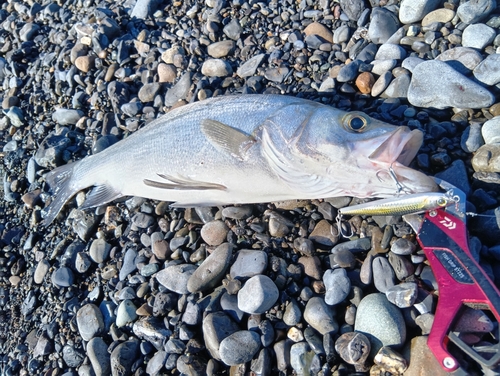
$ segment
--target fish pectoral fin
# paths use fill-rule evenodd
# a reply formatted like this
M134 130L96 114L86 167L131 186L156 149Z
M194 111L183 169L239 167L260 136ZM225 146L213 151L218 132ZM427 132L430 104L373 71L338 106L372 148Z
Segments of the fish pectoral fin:
M255 138L242 132L239 130L218 121L210 119L204 119L201 123L201 130L211 144L218 150L228 154L242 161L246 159L246 155L249 148L255 144L256 140Z
M227 190L226 186L220 184L200 181L197 181L192 179L180 177L175 177L170 175L162 174L156 174L161 178L166 180L170 182L157 181L148 179L144 179L143 181L145 185L162 189L185 190Z
M78 208L83 210L86 209L98 206L103 205L116 199L122 197L122 194L108 185L99 185L92 188L92 189L87 196L83 204Z
M329 197L336 192L332 184L331 180L326 177L311 173L312 172L297 168L298 164L291 161L278 150L272 141L267 130L263 127L262 132L262 148L263 154L273 171L290 187L296 191L304 194L304 198L314 196L319 198L324 197Z

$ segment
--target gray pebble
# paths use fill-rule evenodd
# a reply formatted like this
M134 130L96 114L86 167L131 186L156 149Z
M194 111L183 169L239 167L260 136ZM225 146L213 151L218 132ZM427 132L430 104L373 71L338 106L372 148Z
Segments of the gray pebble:
M264 76L267 80L278 83L281 83L288 74L289 73L289 69L285 67L281 67L279 68L269 68L265 70Z
M344 42L348 41L351 35L351 32L347 24L342 24L334 30L333 35L333 43L338 44L344 43Z
M345 269L337 269L333 270L329 269L324 273L323 277L323 281L326 289L325 300L326 304L331 305L335 305L341 303L347 297L350 292L351 284L350 280Z
M388 300L399 308L407 308L413 306L418 294L418 287L416 283L412 282L406 282L394 286L387 289L385 293Z
M466 128L461 137L461 147L465 152L472 153L478 150L484 143L483 137L481 133L481 129L482 129L481 125L476 123L472 123L469 127ZM500 140L500 136L498 139Z
M69 345L65 345L62 350L62 356L66 364L70 367L76 368L80 366L85 358L85 354L82 350L78 350L73 347ZM48 352L44 349L40 349L44 342L48 343L47 339L43 336L41 336L38 341L36 347L33 352L33 354L35 357L49 354L52 349L47 347Z
M371 238L369 237L364 237L366 238L361 238L341 243L335 246L332 250L332 254L336 254L335 253L340 251L347 250L353 253L357 253L370 250L371 246Z
M156 8L156 4L158 3L153 0L138 0L132 9L130 16L132 18L136 18L144 20L146 19L153 14Z
M497 116L485 122L481 128L480 126L480 130L485 143L490 144L500 143L500 116Z
M151 82L153 83L148 83L143 85L140 90L139 89L138 96L139 100L143 103L152 102L159 91L161 87L161 84L157 82Z
M358 60L354 60L354 61L350 63L343 66L338 73L337 77L336 78L338 82L348 82L352 81L356 78L358 74L359 62Z
M92 368L96 376L103 376L111 374L110 363L110 355L108 352L108 346L101 337L94 337L88 342L86 350L87 350L87 355L92 365Z
M290 352L290 363L293 369L297 375L302 375L317 374L317 370L313 369L315 365L319 365L320 362L318 356L312 350L307 342L299 342L292 345Z
M52 282L56 287L60 288L72 286L74 282L74 278L73 273L70 268L64 266L57 268L52 274L52 279L51 277Z
M104 238L100 238L92 241L89 251L89 254L93 261L97 263L101 263L107 260L111 249L111 245L106 242Z
M267 269L268 261L267 253L263 251L255 250L248 250L244 249L237 252L236 258L230 269L230 274L232 279L239 278L243 278L252 277L263 273Z
M304 311L304 320L313 328L323 335L327 333L331 333L333 334L337 333L339 328L338 324L335 319L334 315L334 311L331 307L326 304L322 297L312 297L307 303L306 307Z
M341 249L332 254L329 256L330 260L330 264L332 268L338 266L342 268L345 268L350 269L355 267L356 263L357 263L356 258L353 253L348 250L344 249Z
M232 258L232 254L233 246L227 242L217 247L203 262L194 272L189 279L187 284L187 288L191 293L205 291L214 288L223 278Z
M233 18L229 23L224 26L223 31L226 36L235 41L237 41L240 37L240 35L243 29L242 28L238 19L237 18Z
M80 335L85 341L89 341L95 336L103 331L104 327L103 317L101 312L98 307L93 304L86 304L78 310L76 317L77 325Z
M372 346L371 353L374 356L382 346L393 346L397 348L403 344L406 338L406 325L401 311L394 305L388 301L384 294L377 293L368 295L361 300L357 310L355 326L355 331L365 334L369 339Z
M411 24L417 22L421 20L430 12L437 8L440 3L439 0L402 0L400 5L399 16L400 21L404 24Z
M279 295L278 289L273 281L268 277L264 275L256 275L258 276L251 277L238 292L238 305L239 309L246 313L255 314L264 313L274 305L278 299Z
M221 341L219 351L221 360L228 365L236 365L248 362L252 359L255 354L259 351L261 342L258 333L251 331L243 330L233 333Z
M478 0L476 1L471 1L465 2L460 4L457 10L457 14L461 21L468 24L473 24L478 22L487 17L496 7L496 0Z
M374 59L381 60L403 60L406 56L406 50L402 47L398 45L394 44L384 44L379 47Z
M276 361L278 370L285 372L290 364L290 350L293 343L291 340L287 339L275 343L273 347L276 357Z
M414 273L414 266L408 259L403 256L397 255L392 252L389 252L388 260L394 271L398 280L403 281Z
M235 46L235 42L231 40L225 40L217 42L210 44L207 48L207 53L212 57L217 59L228 55L234 50Z
M495 101L494 96L488 91L468 78L449 67L446 63L436 60L423 62L415 67L408 92L408 100L412 105L425 108L432 107L440 109L449 107L468 108L482 108L491 106Z
M298 324L301 320L302 316L302 312L298 304L295 299L291 299L289 303L286 306L285 311L283 315L283 321L286 325L290 326L294 326Z
M92 262L88 254L83 252L78 252L76 256L75 263L75 268L78 273L84 273L91 267L92 263Z
M300 237L301 238L298 238L294 239L293 246L295 250L303 255L308 256L312 256L315 249L313 242L309 239Z
M424 60L414 56L411 56L404 59L401 65L401 67L406 69L411 72L413 72L414 68L418 65L424 61Z
M37 284L42 284L46 275L50 268L50 263L45 259L43 259L39 261L35 270L34 277L34 282Z
M155 317L148 317L135 321L132 327L133 332L139 339L144 340L152 344L155 348L159 349L163 348L164 344L172 334L172 331L166 328L163 321Z
M415 322L421 330L422 331L422 335L429 335L432 329L432 328L434 321L434 314L430 313L425 313L416 317Z
M244 314L245 313L238 308L237 296L235 295L231 295L226 292L222 296L220 300L220 304L223 311L232 317L235 321L240 322L243 318Z
M377 7L372 9L371 17L371 21L368 30L368 36L373 43L378 44L383 44L398 30L399 26L399 21L395 15L395 14L385 8Z
M457 47L446 50L436 57L436 60L444 61L451 67L460 73L465 74L469 74L473 70L483 61L483 57L479 52L472 48L462 47Z
M252 214L254 208L250 205L243 205L241 206L232 206L223 208L222 213L223 217L241 220L249 218Z
M168 354L166 351L161 350L156 352L154 356L147 362L146 371L148 375L154 376L158 375L161 370L165 364Z
M395 98L406 98L408 94L408 89L410 85L410 74L402 74L397 77L393 80L391 82L385 91L383 92L382 97Z
M221 360L219 350L221 341L239 330L239 326L225 313L220 311L207 314L203 320L202 325L204 342L207 349L212 357L218 360Z
M123 370L127 370L131 369L133 364L136 360L138 355L139 349L139 341L134 338L121 343L113 349L110 356L110 360L112 376L123 376Z
M230 64L224 60L218 59L207 59L203 64L201 70L202 74L209 77L223 77L231 75L233 71Z
M132 322L136 320L137 316L136 312L137 308L131 300L127 299L122 301L118 307L116 318L116 326L119 327L125 326L127 323Z
M372 97L376 97L378 96L384 92L391 82L393 77L392 73L389 71L387 71L381 75L375 82L372 88L371 93Z
M342 9L350 20L357 22L366 7L365 2L362 0L340 0L339 2Z
M185 72L181 77L177 83L171 88L167 91L164 102L166 106L172 106L180 100L185 99L190 89L192 83L191 76L191 72Z
M492 28L484 24L479 23L470 25L465 28L462 35L462 47L468 47L475 48L481 50L491 43L495 39L496 35L496 31Z
M389 262L385 257L380 256L374 258L372 264L374 284L377 290L384 293L390 287L394 286L394 272Z
M136 256L137 258L137 253L133 248L129 248L125 253L123 260L122 266L119 273L119 278L122 282L130 274L137 269L135 262Z
M261 63L266 55L264 54L259 54L254 56L240 66L237 70L237 75L242 78L244 78L249 77L254 75L258 67Z
M416 247L413 243L408 240L403 238L398 238L391 246L391 251L396 254L399 255L409 255L411 254L415 251Z
M473 73L475 78L481 82L487 85L497 85L500 81L500 54L498 53L486 56L486 58L474 68Z
M371 71L372 73L380 76L392 70L397 64L397 60L393 59L388 59L386 60L375 60L371 63L373 67Z
M20 108L16 106L12 106L6 111L6 115L9 119L12 125L16 127L21 127L24 123L24 117L23 110Z
M189 292L187 286L189 279L196 270L196 266L189 264L182 264L170 266L160 271L156 274L156 278L160 284L164 286L168 289L179 294L188 294Z

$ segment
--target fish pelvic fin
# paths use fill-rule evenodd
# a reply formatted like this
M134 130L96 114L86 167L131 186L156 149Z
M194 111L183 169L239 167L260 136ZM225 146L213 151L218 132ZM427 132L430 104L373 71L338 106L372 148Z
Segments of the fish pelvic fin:
M44 217L42 224L44 226L48 226L58 215L62 208L71 197L78 192L78 189L73 189L71 185L71 181L73 174L75 163L68 164L58 167L48 173L45 177L46 182L50 187L53 193L53 198L49 205L42 210L42 217Z
M185 190L227 190L226 186L220 184L200 181L193 180L188 178L179 177L175 177L170 175L160 174L156 174L161 178L168 182L157 181L148 179L144 179L143 181L145 185L153 187L162 189Z
M245 160L248 149L256 143L255 138L242 132L239 130L218 121L210 119L204 119L201 123L201 130L211 144L218 150L232 156L241 161Z
M84 202L79 208L79 209L83 210L94 207L98 206L103 205L118 198L122 197L121 192L117 191L110 186L106 185L98 185L93 188L89 193L86 198Z

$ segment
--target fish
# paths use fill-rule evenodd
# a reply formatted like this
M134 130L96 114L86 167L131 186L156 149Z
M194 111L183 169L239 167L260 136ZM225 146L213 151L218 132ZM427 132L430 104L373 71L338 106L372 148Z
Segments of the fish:
M371 216L384 215L397 215L416 214L447 207L458 202L458 196L454 196L452 191L446 192L434 192L410 194L402 197L390 198L363 203L342 208L338 210L339 215L367 215Z
M423 173L408 167L420 148L424 137L421 131L388 124L360 112L346 112L321 103L291 96L255 94L216 97L178 107L152 121L144 127L102 151L75 162L57 167L45 175L46 182L52 191L52 200L42 212L44 226L50 224L57 216L65 204L79 191L92 187L85 200L79 208L83 210L103 205L124 196L136 196L169 202L178 207L213 206L272 202L299 199L314 199L344 196L367 198L391 197L402 190L406 193L428 192L438 190L434 180Z

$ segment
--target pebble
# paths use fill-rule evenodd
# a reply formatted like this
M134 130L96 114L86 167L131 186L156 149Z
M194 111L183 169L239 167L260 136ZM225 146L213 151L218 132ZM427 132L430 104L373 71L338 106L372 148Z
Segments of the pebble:
M352 252L346 249L341 249L332 254L329 256L330 260L330 264L332 268L338 266L342 268L345 268L350 269L355 267L357 263L357 262L356 258Z
M235 261L231 266L230 271L230 275L232 279L241 278L246 278L255 276L263 273L267 269L268 261L267 253L263 251L255 250L251 250L241 249L236 255Z
M403 256L397 255L392 252L389 252L388 260L391 266L395 273L397 279L402 281L409 277L414 273L415 269L414 265L408 259Z
M399 308L407 308L413 306L417 296L418 291L417 284L413 282L405 282L391 287L387 289L385 293L388 300Z
M320 37L325 41L331 43L333 43L333 33L326 27L320 23L318 22L311 22L303 31L303 32L306 36L315 35L319 36Z
M215 288L222 280L229 265L232 258L232 254L233 246L228 243L224 243L216 248L203 262L194 272L189 279L187 285L188 291L192 293L196 292L200 292Z
M226 40L218 42L217 42L210 44L207 48L207 53L212 57L218 59L227 56L231 54L235 47L235 42L232 40Z
M108 352L108 346L101 337L94 337L88 342L87 347L87 354L91 363L93 371L96 376L103 376L111 374L110 363L110 355Z
M223 243L226 239L229 230L227 226L222 220L216 220L206 223L201 229L200 235L207 244L213 246L217 246Z
M158 79L159 83L174 83L177 76L177 68L172 64L159 63L158 68L157 67L158 75Z
M383 93L389 85L392 80L393 76L391 72L387 71L381 75L375 82L373 86L371 92L372 97L376 97Z
M87 56L80 56L76 58L75 63L76 68L81 71L87 74L90 70L94 69L95 63L95 57L90 55L85 55Z
M390 250L395 254L403 256L410 255L414 252L416 248L415 244L408 240L404 238L399 238L393 243L392 244Z
M104 330L104 323L102 314L98 307L93 304L86 304L78 310L76 317L76 321L79 333L82 338L86 341L90 341L94 337L99 334Z
M159 91L161 87L161 84L157 82L152 82L154 83L148 83L142 86L138 93L138 97L141 102L144 103L152 102Z
M254 56L240 66L237 70L237 75L242 78L253 76L266 55L264 54L259 54Z
M203 64L201 69L201 73L206 76L211 77L225 77L231 75L233 72L232 68L230 64L224 60L220 59L207 59Z
M358 74L359 62L360 61L356 60L352 62L343 66L338 73L337 77L336 78L338 82L348 82L354 80Z
M461 147L465 152L472 153L478 150L485 142L482 135L482 129L484 129L484 124L482 128L481 125L476 123L472 123L469 127L466 128L462 135L461 140ZM500 137L497 139L500 140Z
M376 293L365 296L362 300L357 308L356 320L354 328L355 332L360 332L366 335L369 339L372 346L371 355L374 356L382 346L393 346L397 348L403 344L406 338L406 326L401 311L394 305L388 301L384 294Z
M351 288L351 282L349 278L345 269L338 269L332 270L330 269L325 272L323 276L323 281L326 289L325 300L326 304L331 305L335 305L340 303L346 299L350 292Z
M334 316L334 310L326 304L322 297L312 297L307 303L304 312L303 316L305 321L313 328L323 335L330 333L334 334L338 332L339 326Z
M500 116L497 116L485 122L480 129L482 137L485 143L492 145L500 142Z
M404 48L398 45L394 44L389 44L387 43L380 46L375 56L375 60L403 60L406 56L406 52Z
M460 4L457 10L457 14L461 21L467 24L473 24L479 22L485 18L495 9L496 5L496 0L479 0L477 1L471 1Z
M374 373L374 368L381 374L385 374L387 373L397 375L397 374L402 375L407 370L408 366L406 359L401 355L389 347L383 346L378 352L374 358L375 367L373 367L370 369L370 373Z
M133 248L129 248L125 253L123 260L122 266L119 273L119 278L121 281L125 279L128 275L135 271L137 268L135 261L138 254L137 253Z
M241 311L252 314L257 314L264 313L274 305L278 299L279 293L275 283L266 275L259 275L252 277L246 282L238 293L238 307Z
M101 263L107 260L109 256L111 248L111 245L107 243L104 239L100 238L101 239L96 239L92 241L89 251L89 254L92 260L97 263Z
M208 313L203 320L202 324L203 334L205 345L210 354L214 359L221 360L219 349L222 340L234 333L240 330L238 325L226 313L219 311L220 312Z
M70 268L63 266L58 268L52 273L52 279L51 277L52 282L55 286L59 288L68 287L74 284L74 277L73 273Z
M380 7L376 7L372 9L371 18L370 24L368 30L368 36L371 41L376 44L383 44L398 30L399 26L399 22L397 18L394 13L389 10L385 8Z
M382 97L395 98L406 98L408 93L408 89L410 85L410 74L403 74L398 76L393 80L391 82L387 88L382 95Z
M309 236L309 239L318 244L329 247L333 246L337 243L339 238L337 230L326 220L323 219L318 222Z
M484 84L492 86L500 83L500 53L489 55L474 68L473 73L475 78Z
M322 272L321 262L319 258L315 256L311 257L306 256L298 258L298 263L303 269L305 275L315 280L321 280Z
M456 14L454 10L445 8L440 8L428 13L428 14L424 16L421 23L423 28L424 27L431 25L435 23L442 23L444 24L448 22L452 21Z
M355 83L359 91L363 94L369 94L375 82L375 80L373 76L370 72L362 72L356 79Z
M168 354L169 355L166 351L161 350L157 352L156 352L154 356L148 361L146 369L146 373L149 375L158 375L161 370L164 366L167 359Z
M449 107L468 108L482 108L491 106L495 101L494 96L484 88L451 68L446 63L435 60L433 61L426 61L418 65L414 69L413 74L408 91L408 100L412 105L425 108L434 107L440 109Z
M430 12L434 10L441 3L437 0L402 0L400 4L399 16L399 20L404 24L411 24L417 22L421 20Z
M34 277L34 282L37 284L42 284L46 275L50 268L50 263L45 259L43 259L39 261L35 270Z
M470 25L465 28L462 35L462 46L465 47L475 48L479 50L482 50L494 40L496 36L496 31L492 28L484 24L479 23Z
M179 294L188 294L189 292L187 286L190 278L196 270L196 266L189 264L182 264L178 265L173 265L166 268L160 271L156 274L156 278L158 282L168 289Z
M302 312L300 307L295 299L291 299L289 303L286 306L285 311L283 315L283 321L286 325L290 326L294 326L300 323L302 316Z
M373 282L377 290L383 293L385 293L390 287L394 286L394 272L388 260L385 257L379 256L374 258L372 262L373 276Z
M447 64L460 73L467 75L479 65L483 59L482 55L479 52L472 48L462 47L457 47L450 49L446 50L436 57L436 60L445 61Z
M250 205L243 205L241 206L232 206L223 208L222 212L222 216L228 218L240 220L243 220L248 218L251 217L253 211L253 207Z
M319 359L314 359L318 357L310 347L308 343L305 342L295 343L295 344L291 346L290 353L290 363L293 369L298 376L304 376L309 375L312 373L316 373L313 366L319 364Z
M255 331L240 330L230 335L221 341L219 351L221 360L228 365L236 365L249 362L259 350L261 343L259 335Z
M78 110L59 108L52 114L52 120L57 123L61 125L75 125L80 119L84 115L82 111Z
M335 342L335 349L343 360L344 360L348 363L356 366L356 370L361 372L366 371L364 366L370 354L371 349L371 345L368 337L361 333L353 332L349 332L341 335Z
M139 349L139 342L135 337L119 344L115 347L111 353L110 357L110 361L112 376L120 376L124 373L120 370L127 369L131 369L133 365L137 358Z
M116 318L116 326L120 328L126 325L127 323L132 322L137 318L136 312L137 308L131 300L127 299L122 301L118 307Z

